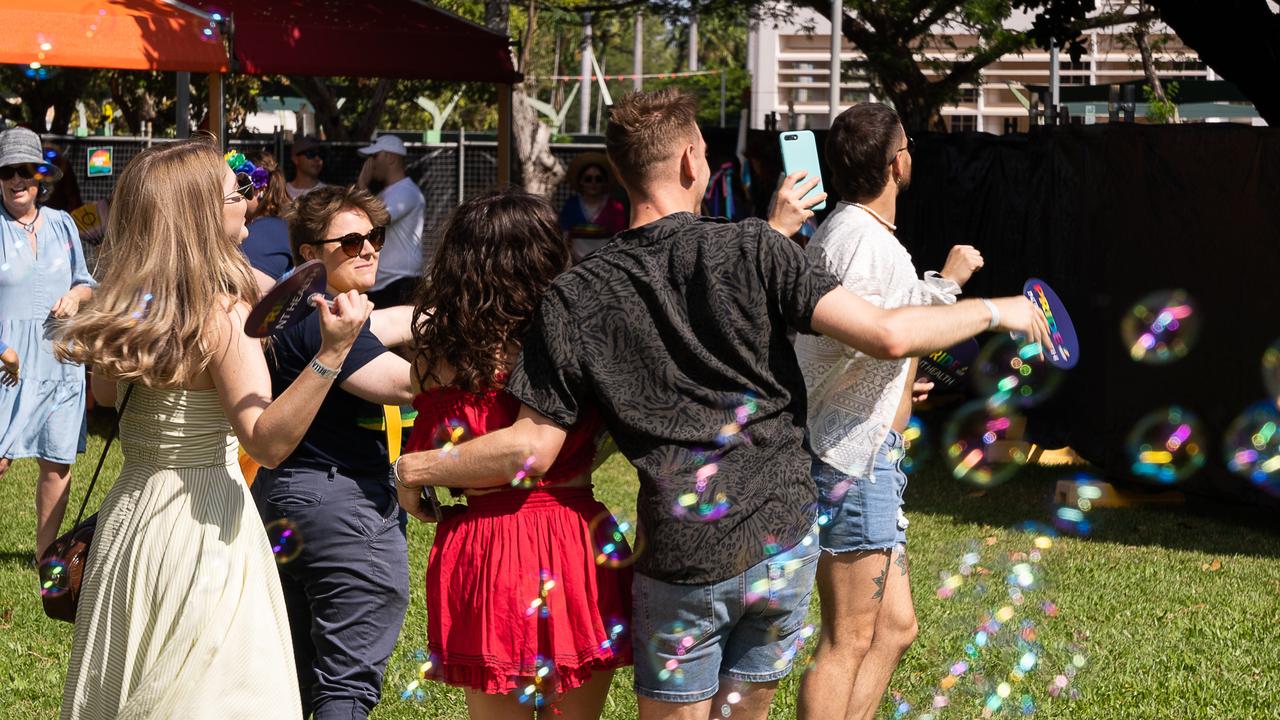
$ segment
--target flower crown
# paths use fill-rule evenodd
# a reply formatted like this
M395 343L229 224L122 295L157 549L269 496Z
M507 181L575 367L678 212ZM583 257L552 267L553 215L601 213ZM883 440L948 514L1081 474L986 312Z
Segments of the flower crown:
M256 166L241 153L234 151L230 151L225 154L225 158L228 165L234 172L246 174L250 179L255 189L261 190L268 184L270 173L265 169Z

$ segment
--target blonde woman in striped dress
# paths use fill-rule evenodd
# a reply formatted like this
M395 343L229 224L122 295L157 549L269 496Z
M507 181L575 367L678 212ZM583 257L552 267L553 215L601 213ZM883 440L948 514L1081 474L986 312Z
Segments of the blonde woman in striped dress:
M318 303L324 341L310 371L302 374L274 402L262 347L240 330L257 293L251 270L237 248L245 236L245 199L253 194L252 184L234 175L210 141L193 140L153 147L134 159L119 178L100 267L105 268L98 294L67 326L58 349L64 357L94 364L93 389L100 402L118 402L127 383L134 388L120 421L124 466L102 505L77 612L74 642L63 695L61 718L193 719L294 718L301 716L288 623L276 567L266 535L237 464L237 439L258 462L271 467L290 455L333 382L328 369L340 367L372 307L364 296L352 292L336 298L334 310Z

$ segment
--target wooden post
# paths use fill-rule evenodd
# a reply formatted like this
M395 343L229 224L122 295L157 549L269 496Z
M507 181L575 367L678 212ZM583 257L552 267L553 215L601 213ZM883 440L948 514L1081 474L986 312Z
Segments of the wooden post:
M223 83L224 79L222 73L209 73L208 78L208 122L209 131L214 134L219 148L225 148L227 141L225 103Z
M512 84L498 84L498 113L497 154L498 182L499 186L504 186L510 183L512 178L511 167L512 121Z

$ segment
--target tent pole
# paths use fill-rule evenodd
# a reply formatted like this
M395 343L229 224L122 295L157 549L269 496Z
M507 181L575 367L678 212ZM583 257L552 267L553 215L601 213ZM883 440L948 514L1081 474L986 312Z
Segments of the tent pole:
M177 92L175 125L177 137L184 139L190 137L190 72L181 71L177 73Z
M512 116L512 84L498 84L498 124L497 151L498 185L503 186L508 184L512 181L511 166Z
M227 140L224 89L223 84L224 78L221 73L209 73L208 78L208 121L209 131L214 134L219 147L225 149Z

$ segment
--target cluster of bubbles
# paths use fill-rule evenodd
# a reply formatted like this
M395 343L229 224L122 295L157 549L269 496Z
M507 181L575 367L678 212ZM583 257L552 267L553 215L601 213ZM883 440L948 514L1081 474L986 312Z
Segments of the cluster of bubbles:
M589 533L591 537L594 558L597 565L616 569L633 565L644 548L643 536L636 533L632 541L628 542L628 534L632 532L635 526L631 521L617 518L612 512L606 510L593 518L589 524Z
M1140 299L1122 319L1121 333L1130 355L1136 361L1152 364L1167 364L1186 356L1199 334L1199 316L1196 312L1193 299L1186 291L1177 289L1156 291Z
M266 533L274 557L278 565L284 565L296 559L303 549L303 541L301 535L293 522L287 518L279 518L267 524Z
M538 478L531 474L531 470L536 460L535 456L530 455L525 460L520 470L517 470L511 481L511 486L523 489L531 489L537 485Z
M432 447L441 451L442 457L457 458L457 445L464 441L469 433L469 427L466 419L456 418L448 418L433 429L432 438Z
M730 509L730 500L726 494L715 486L714 480L719 469L718 462L729 448L739 445L749 445L753 442L750 433L746 428L752 416L759 411L758 401L752 394L746 393L730 404L728 420L718 430L715 438L716 448L709 450L699 450L692 453L695 467L693 488L678 494L673 505L672 512L675 517L701 521L713 521L724 517Z
M1080 473L1075 476L1072 491L1055 509L1053 524L1059 531L1076 536L1087 536L1092 530L1092 521L1088 518L1094 502L1101 498L1103 493L1102 483L1096 478L1086 473Z
M555 700L555 694L547 689L553 683L554 663L546 657L540 655L535 658L533 671L531 676L525 677L516 691L518 701L523 705L527 705L534 709L544 708Z
M423 684L433 673L438 666L437 657L421 649L414 650L413 659L418 665L416 676L402 691L400 696L402 700L410 700L421 701L425 699L426 693Z
M1034 535L1029 550L994 554L984 557L999 540L993 536L981 541L971 541L959 560L958 571L944 570L939 575L938 597L947 600L966 587L973 596L991 604L970 628L961 649L942 673L927 704L914 715L919 720L936 720L950 707L961 715L988 718L1004 713L1032 715L1038 710L1032 688L1037 672L1047 669L1064 650L1067 669L1047 683L1050 696L1059 697L1085 662L1084 651L1075 643L1045 646L1040 625L1059 618L1060 608L1043 594L1046 588L1041 560L1054 545L1052 536ZM893 695L893 718L904 718L913 712L913 705L899 693ZM1065 696L1076 699L1080 693L1073 687ZM1002 577L1004 593L999 592Z
M1002 334L994 337L983 346L975 360L974 375L974 386L987 400L987 405L994 411L1028 408L1041 404L1060 388L1064 377L1063 371L1050 365L1044 358L1043 349L1039 344Z
M221 41L221 34L220 25L226 17L220 9L208 8L209 17L206 23L197 27L197 36L202 42L213 43Z
M1225 432L1223 445L1226 463L1229 470L1247 479L1255 485L1272 494L1280 494L1280 411L1272 402L1264 401L1252 406L1234 420Z
M1134 427L1127 438L1126 445L1131 461L1130 469L1134 475L1162 484L1172 484L1187 478L1200 469L1205 463L1203 426L1194 413L1175 405L1158 409L1144 416Z
M1019 413L993 407L985 400L974 400L960 407L944 425L943 438L944 454L954 477L965 482L982 487L990 487L1006 481L1030 458L1030 444L1021 439L1024 420Z
M924 423L914 415L909 418L907 425L901 433L903 444L901 448L895 448L889 459L899 464L904 473L912 473L923 460L927 447L924 437Z
M529 604L525 612L526 616L533 616L536 614L539 618L544 619L548 617L550 610L548 604L548 598L551 591L557 585L549 570L541 570L540 575L539 596L533 599Z
M44 62L47 57L47 53L53 50L53 44L42 36L37 38L39 42L38 49L35 60L31 61L23 71L25 76L30 79L48 79L50 72L49 68L44 66Z
M42 597L50 598L58 596L68 591L70 582L65 562L59 558L54 557L42 561L39 567L40 589Z

